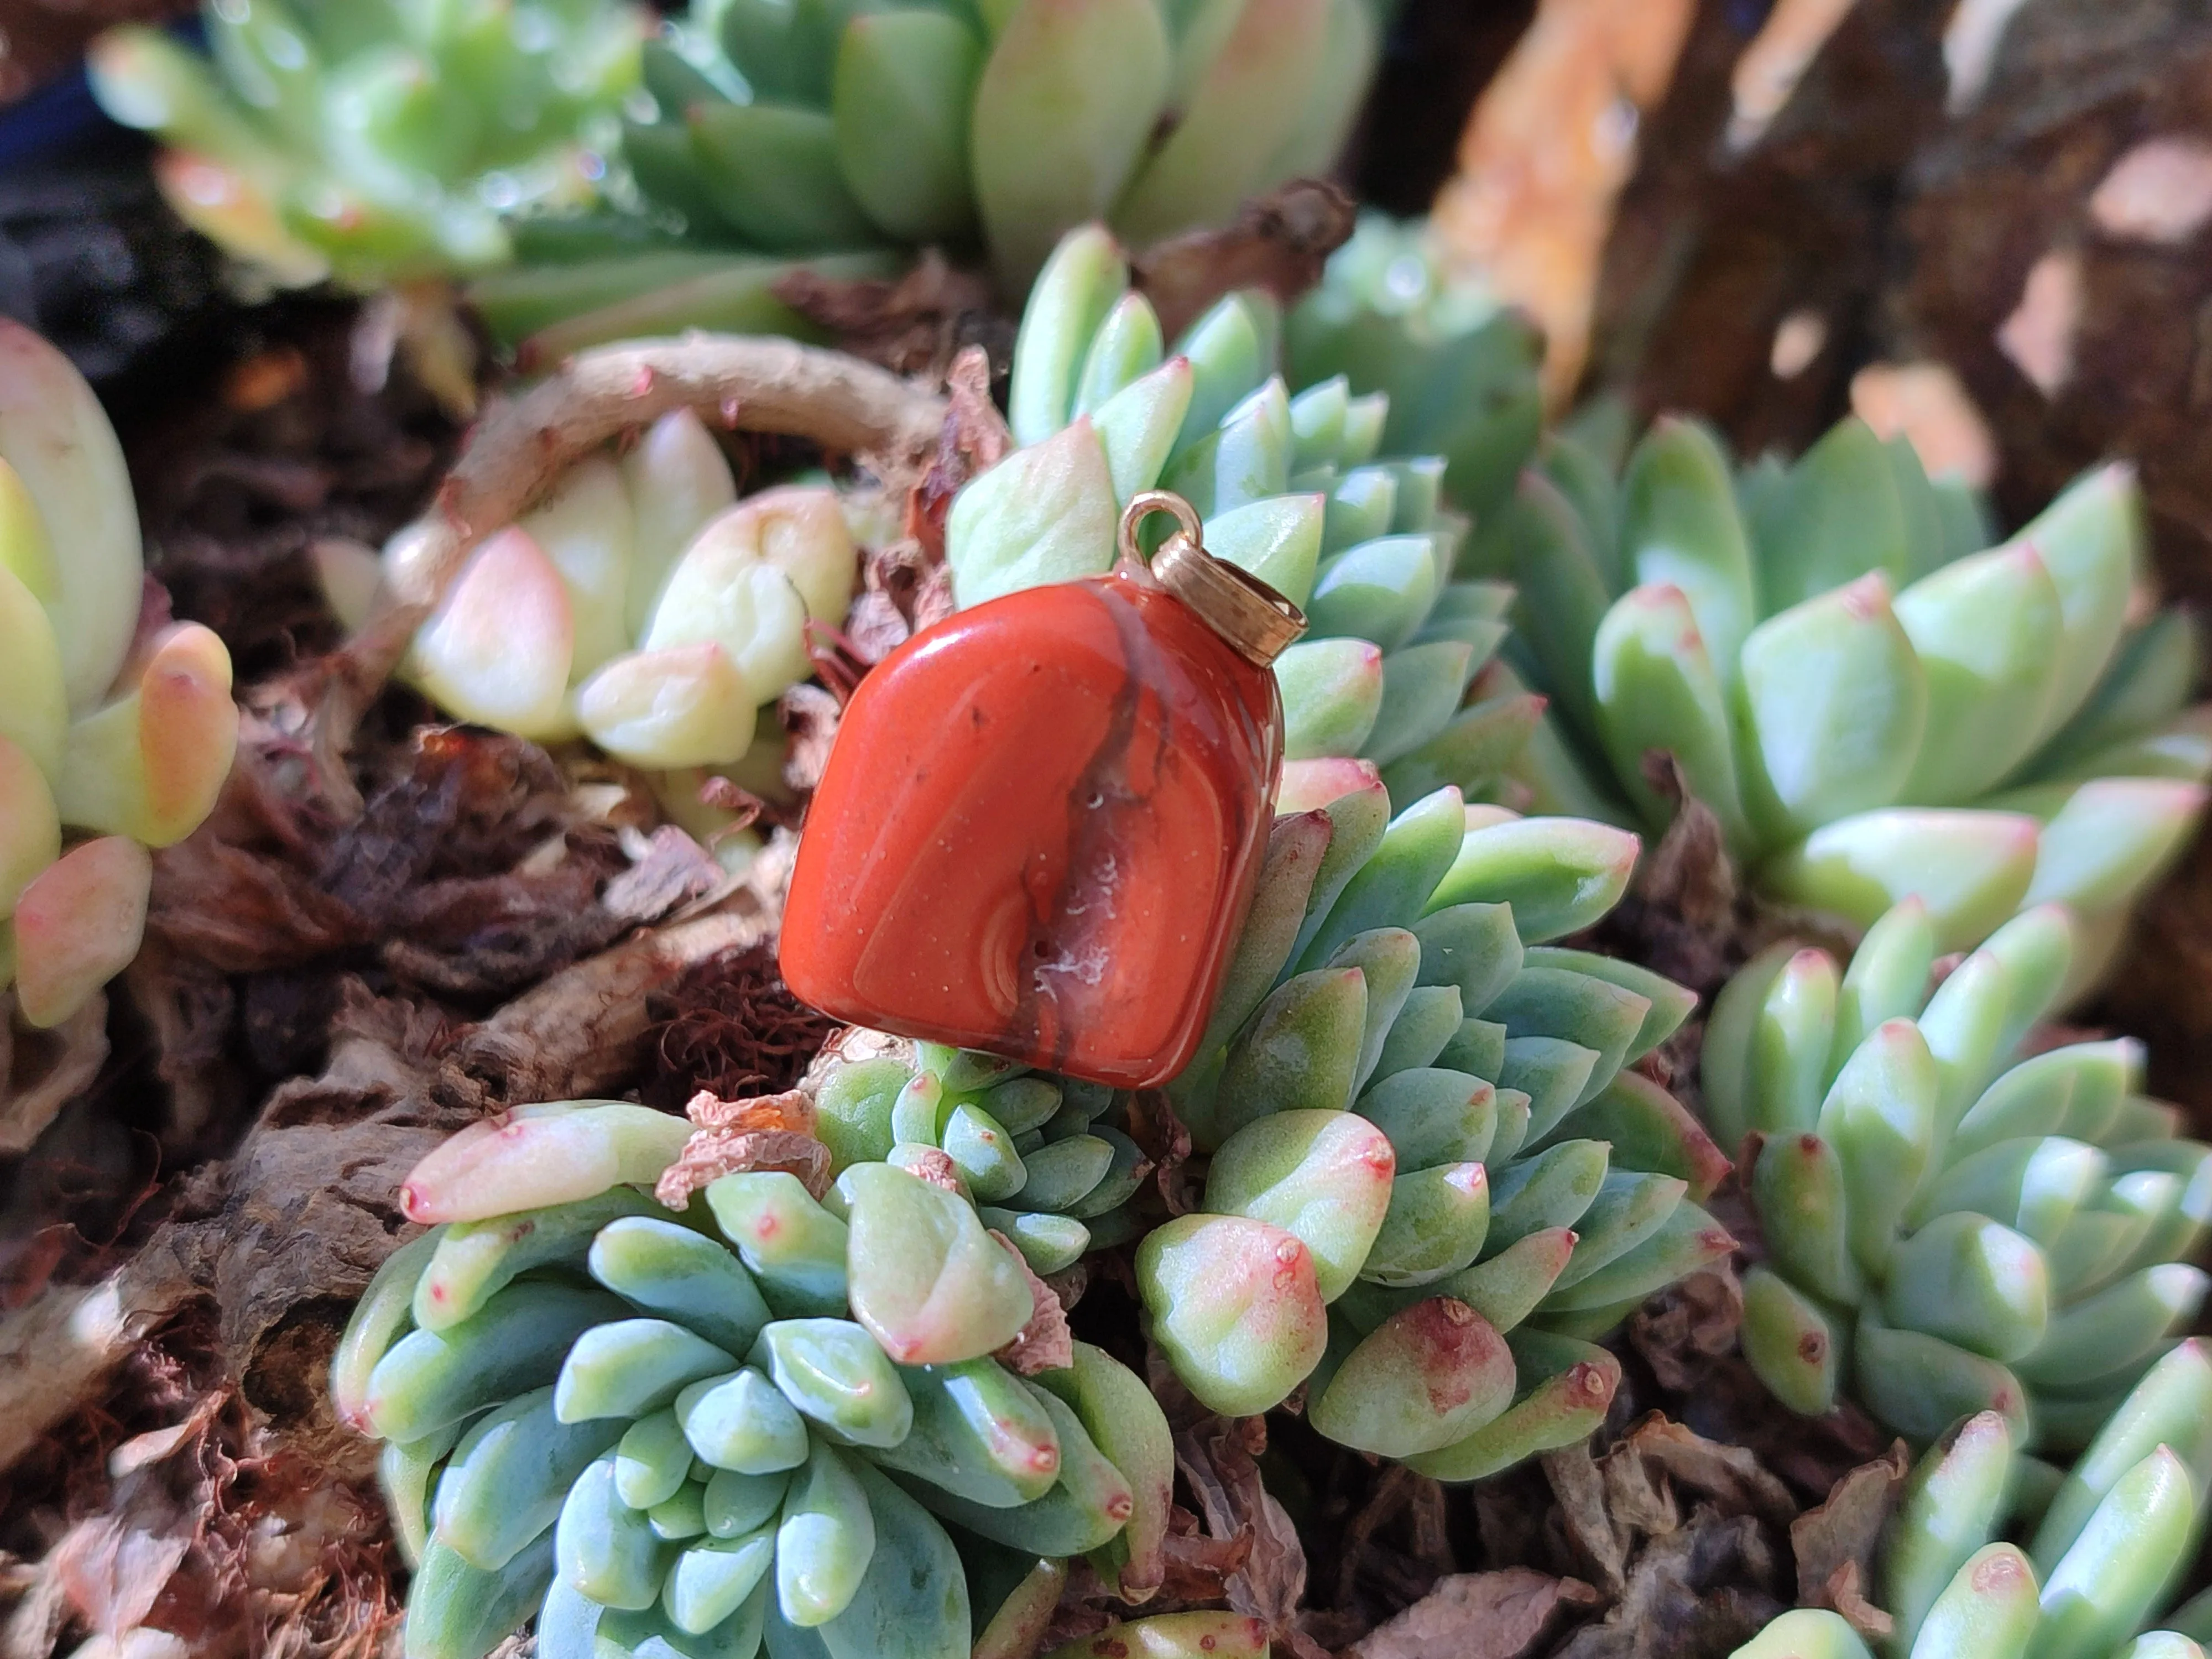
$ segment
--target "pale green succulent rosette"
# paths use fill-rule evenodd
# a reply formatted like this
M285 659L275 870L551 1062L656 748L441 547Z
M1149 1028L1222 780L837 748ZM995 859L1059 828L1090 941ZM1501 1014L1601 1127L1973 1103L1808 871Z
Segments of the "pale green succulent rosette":
M2202 1659L2197 1604L2176 1611L2156 1629L2203 1537L2207 1486L2212 1480L2212 1362L2199 1340L2175 1347L2131 1390L2069 1471L2053 1468L2020 1451L2014 1426L1996 1412L1972 1415L1929 1449L1913 1471L1882 1548L1873 1598L1895 1621L1881 1649L1893 1659ZM1869 1659L1869 1649L1837 1613L1800 1608L1773 1621L1735 1659Z
M536 1106L457 1137L420 1165L404 1192L408 1213L440 1223L397 1252L366 1291L332 1363L332 1398L343 1420L384 1442L380 1474L401 1545L414 1569L404 1642L410 1659L479 1659L532 1615L545 1659L748 1659L759 1650L847 1659L962 1659L994 1623L1019 1622L1024 1577L1083 1553L1137 1601L1156 1586L1173 1468L1167 1425L1141 1382L1098 1350L1076 1343L1070 1364L1024 1376L991 1357L1020 1335L1036 1310L1030 1277L960 1196L881 1163L856 1166L818 1203L793 1174L761 1171L722 1175L678 1212L642 1191L679 1152L690 1125L619 1102Z
M1229 222L1243 200L1297 177L1326 174L1344 143L1378 58L1382 7L1372 0L699 0L643 52L647 109L625 123L623 155L652 221L682 227L685 250L612 251L565 268L551 264L487 288L495 316L526 299L542 322L597 307L661 332L682 325L732 326L720 308L763 302L775 277L799 265L879 257L869 274L891 274L918 247L985 248L1008 298L1024 292L1062 234L1096 218L1141 243ZM612 337L580 315L564 336Z
M1468 561L1521 582L1514 658L1554 700L1557 756L1583 774L1570 788L1616 793L1655 829L1673 808L1644 769L1647 755L1668 751L1766 894L1866 925L1906 895L1923 899L1945 949L1967 948L2021 907L2063 902L2082 919L2074 988L2095 980L2134 901L2176 857L2201 813L2212 749L2206 710L2185 708L2195 679L2196 641L2187 618L2147 602L2139 495L2130 471L2114 465L2086 475L2009 542L1994 547L1968 493L1929 479L1904 440L1881 441L1853 417L1787 467L1770 459L1737 476L1710 432L1690 420L1661 420L1635 446L1620 475L1590 441L1555 435Z
M1304 1384L1309 1421L1334 1439L1450 1480L1471 1480L1588 1434L1602 1418L1620 1378L1617 1361L1592 1343L1652 1294L1734 1248L1701 1205L1728 1163L1686 1110L1631 1064L1670 1036L1694 1004L1691 994L1644 969L1549 944L1600 919L1623 893L1638 843L1613 827L1468 806L1447 786L1392 817L1388 792L1371 778L1354 793L1276 820L1255 898L1196 1061L1164 1093L1206 1165L1196 1211L1164 1219L1127 1121L1158 1108L989 1059L859 1033L834 1044L807 1084L836 1157L911 1164L941 1150L989 1221L1049 1272L1092 1247L1137 1238L1136 1270L1153 1338L1199 1401L1225 1415L1264 1413Z
M154 876L150 852L189 836L212 811L232 763L239 729L228 653L216 634L199 623L171 623L139 637L147 582L133 494L122 450L94 392L61 352L27 327L0 319L0 1018L50 1029L83 1013L98 1022L97 992L138 953Z
M1123 1210L1152 1168L1129 1132L1127 1097L1105 1086L1055 1078L995 1057L856 1030L841 1033L817 1059L801 1085L815 1101L819 1133L838 1171L871 1162L947 1168L927 1155L939 1152L988 1225L1008 1238L1040 1275L1061 1272L1096 1245L1127 1237L1136 1223Z
M1929 989L1941 940L1926 907L1908 900L1875 922L1844 971L1825 951L1780 944L1754 959L1719 994L1706 1034L1702 1076L1706 1115L1722 1144L1741 1147L1768 1255L1747 1275L1744 1348L1754 1370L1784 1404L1808 1415L1828 1411L1845 1391L1901 1433L1926 1439L1970 1411L1994 1410L2039 1447L2081 1446L2195 1315L2209 1281L2188 1261L2212 1222L2212 1148L2179 1137L2179 1113L2141 1094L2141 1048L2127 1040L2071 1044L2023 1056L2023 1041L2066 984L2075 930L2062 907L2039 906L2009 921Z
M1275 370L1277 308L1262 295L1238 295L1223 300L1170 346L1110 234L1094 226L1070 234L1048 262L1024 313L1014 356L1009 416L1018 449L962 490L947 519L947 552L957 602L963 607L1037 584L1103 574L1113 567L1119 514L1133 495L1157 486L1184 495L1200 514L1207 550L1253 573L1306 611L1310 630L1274 664L1285 710L1286 754L1294 769L1316 762L1362 757L1377 766L1394 796L1409 800L1448 783L1474 797L1494 783L1537 722L1541 701L1525 694L1490 695L1478 678L1504 636L1510 588L1451 579L1467 522L1442 504L1440 459L1377 459L1389 406L1382 396L1353 397L1340 379L1290 397Z
M1621 896L1637 849L1634 838L1607 826L1468 805L1448 786L1391 815L1387 793L1372 786L1278 821L1255 902L1197 1062L1167 1090L1196 1147L1211 1154L1198 1210L1154 1229L1139 1245L1136 1271L1153 1336L1200 1401L1228 1414L1267 1410L1304 1384L1308 1420L1328 1437L1448 1481L1473 1480L1586 1435L1601 1420L1620 1378L1617 1362L1593 1343L1652 1294L1730 1251L1734 1242L1700 1206L1728 1165L1690 1114L1632 1063L1669 1036L1694 1006L1692 994L1644 969L1550 944L1599 920Z
M813 675L809 626L842 623L858 580L860 551L840 497L828 484L787 484L738 498L727 462L697 415L685 409L659 417L624 452L592 454L570 466L538 507L477 543L435 610L417 630L400 672L451 716L545 743L581 739L653 776L670 816L707 839L728 820L699 804L698 783L708 772L730 775L759 795L778 795L783 738L771 707L784 690ZM377 572L325 568L324 585L343 620L364 617ZM402 531L383 553L386 568L409 558L414 529Z
M1390 399L1382 442L1390 453L1437 454L1446 462L1445 489L1453 504L1484 520L1503 502L1536 447L1542 414L1538 369L1543 349L1538 331L1522 314L1498 302L1479 282L1450 276L1435 256L1424 221L1398 222L1372 212L1362 214L1352 238L1329 258L1321 283L1289 312L1285 326L1285 357L1291 385L1310 387L1341 375L1356 394L1382 393Z
M470 272L504 264L513 251L507 222L520 213L579 206L596 200L622 104L635 92L647 13L614 0L467 0L436 5L408 0L211 0L201 11L210 51L205 57L149 27L118 27L96 42L89 60L94 94L114 119L155 132L168 147L156 165L166 197L187 222L279 286L301 286L331 277L362 291L408 277Z

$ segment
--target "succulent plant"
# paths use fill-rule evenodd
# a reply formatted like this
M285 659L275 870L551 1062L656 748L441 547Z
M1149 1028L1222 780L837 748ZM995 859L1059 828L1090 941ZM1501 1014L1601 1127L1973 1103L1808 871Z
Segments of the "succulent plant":
M2137 896L2179 850L2201 812L2212 746L2206 710L2183 708L2195 679L2195 636L2185 617L2153 609L2137 585L2143 561L2138 493L2127 467L2107 465L2075 482L2014 538L1991 549L1973 500L1958 485L1931 483L1904 440L1883 441L1850 417L1788 467L1769 459L1736 477L1711 434L1690 420L1661 420L1635 447L1620 477L1588 445L1557 435L1467 562L1519 579L1517 659L1545 691L1589 781L1567 794L1579 809L1617 789L1650 825L1664 822L1673 805L1642 769L1650 751L1668 750L1767 894L1867 924L1907 893L1922 896L1945 949L1967 948L2024 903L2068 902L2084 923L2075 983L2094 980Z
M2201 1340L2175 1347L2136 1386L2072 1468L2063 1472L2020 1452L2013 1424L1996 1412L1974 1414L1927 1452L1913 1472L1881 1551L1876 1597L1895 1621L1885 1650L1898 1659L2200 1659L2192 1607L2179 1610L2171 1628L2146 1630L2166 1607L2203 1535L2208 1482L2212 1482L2212 1358ZM1838 1613L1802 1608L1784 1615L1736 1653L1740 1659L1868 1659L1868 1648ZM2023 1542L1991 1541L2009 1530Z
M1488 696L1479 675L1504 635L1509 587L1449 579L1467 521L1440 504L1443 461L1435 457L1376 459L1390 405L1384 396L1352 397L1340 378L1290 398L1273 368L1279 313L1264 295L1225 297L1169 348L1150 302L1130 289L1127 262L1109 233L1094 225L1063 238L1032 291L1016 345L1010 394L1011 425L1021 448L965 486L946 522L954 599L963 607L1032 585L1102 574L1112 567L1120 511L1134 495L1156 486L1182 494L1202 517L1206 550L1254 573L1306 611L1310 631L1276 660L1293 774L1308 763L1359 757L1378 764L1393 796L1408 801L1448 782L1474 796L1497 777L1536 724L1541 702L1522 692Z
M784 485L738 499L726 460L697 416L684 409L659 418L623 455L594 454L573 465L539 506L481 539L437 610L417 631L402 671L451 715L545 742L584 736L612 757L657 774L737 765L753 750L763 707L811 672L809 622L842 623L858 576L858 551L836 493L827 486ZM355 622L366 614L374 571L331 568L325 581L341 612ZM680 816L685 791L663 791ZM386 562L407 552L396 538ZM762 787L777 770L771 754Z
M1030 1620L1056 1602L1058 1562L1082 1554L1133 1601L1157 1589L1174 1462L1166 1422L1141 1382L1097 1348L1073 1343L1065 1363L1024 1376L992 1357L1024 1332L1037 1301L1019 1259L956 1193L878 1162L854 1165L820 1203L793 1173L761 1169L726 1174L665 1205L647 1190L684 1147L684 1120L620 1102L532 1106L466 1130L426 1158L403 1189L407 1213L438 1224L395 1252L364 1294L332 1363L332 1400L344 1420L385 1442L380 1468L398 1536L414 1566L404 1644L410 1659L478 1659L535 1613L540 1655L747 1659L757 1650L848 1659L963 1659L994 1624ZM1216 1640L1237 1634L1224 1615L1208 1615Z
M941 1153L988 1226L1013 1241L1034 1272L1047 1275L1067 1268L1093 1247L1127 1237L1137 1223L1124 1209L1151 1168L1127 1129L1127 1103L1106 1086L1047 1076L993 1056L850 1027L832 1037L801 1084L816 1103L818 1132L840 1171L866 1161L911 1164L932 1150Z
M1630 1063L1667 1038L1693 1006L1690 993L1633 965L1548 945L1601 917L1622 894L1638 842L1612 827L1468 805L1447 785L1396 816L1370 768L1363 787L1277 820L1259 890L1198 1060L1165 1093L1207 1165L1199 1209L1169 1219L1135 1201L1144 1172L1125 1119L1155 1107L977 1056L870 1038L834 1046L808 1083L836 1157L915 1164L939 1147L994 1223L1073 1259L1092 1228L1100 1244L1138 1236L1137 1274L1153 1338L1200 1401L1226 1414L1262 1413L1305 1384L1308 1419L1326 1435L1449 1480L1473 1480L1586 1434L1601 1419L1620 1377L1617 1362L1591 1342L1655 1291L1734 1248L1700 1204L1728 1164L1685 1109Z
M647 200L682 216L692 237L770 252L808 253L866 246L985 244L1010 293L1021 292L1064 231L1102 215L1142 241L1227 220L1243 199L1297 175L1326 173L1345 140L1379 52L1376 0L1237 0L1203 5L1135 0L972 0L858 5L851 0L694 0L689 17L647 48L644 69L655 118L628 125L623 152Z
M511 216L595 201L623 101L635 91L647 13L620 0L209 0L201 11L210 55L204 58L160 31L134 25L110 31L92 49L94 91L116 120L155 132L167 146L155 165L165 195L183 218L278 286L301 286L331 277L362 290L399 278L482 270L509 258Z
M2081 1445L2203 1302L2207 1275L2185 1262L2212 1222L2212 1148L2178 1137L2179 1112L2141 1095L2141 1047L2126 1039L2054 1047L2022 1059L2024 1039L2066 982L2075 929L2062 907L2039 906L2007 923L1929 989L1940 939L1928 907L1908 899L1870 928L1844 972L1826 951L1781 943L1755 958L1718 994L1706 1032L1702 1072L1706 1115L1723 1145L1744 1145L1747 1185L1765 1238L1767 1259L1746 1276L1744 1346L1749 1363L1780 1400L1802 1413L1826 1412L1845 1389L1900 1432L1929 1437L1969 1411L1996 1410L2042 1446Z
M229 769L239 729L228 653L212 631L192 623L141 627L145 578L133 494L119 445L89 386L59 352L27 327L0 319L0 993L13 985L15 1008L32 1026L52 1027L76 1012L138 951L152 875L149 851L181 840L204 820Z
M1483 520L1504 501L1536 446L1542 410L1538 368L1543 349L1534 325L1474 280L1448 273L1437 257L1424 221L1400 222L1370 211L1360 216L1352 237L1328 259L1322 283L1288 313L1283 333L1289 383L1304 388L1343 375L1354 393L1385 392L1390 400L1381 444L1390 453L1439 455L1446 460L1445 490L1452 504Z

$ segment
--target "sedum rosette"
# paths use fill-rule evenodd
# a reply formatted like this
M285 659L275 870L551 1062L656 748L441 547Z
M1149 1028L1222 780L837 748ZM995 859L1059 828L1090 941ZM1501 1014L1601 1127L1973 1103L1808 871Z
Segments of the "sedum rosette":
M624 124L623 154L639 198L635 216L610 224L552 225L531 252L544 256L481 285L476 295L503 333L553 325L568 343L684 326L792 328L801 325L773 295L778 279L802 267L829 276L893 276L921 247L986 253L1010 302L1026 290L1056 241L1072 228L1101 217L1139 243L1228 223L1243 201L1297 178L1326 174L1343 145L1376 62L1386 6L1370 0L697 0L643 52L644 101Z
M1382 393L1390 402L1381 442L1390 453L1436 454L1444 459L1446 491L1454 505L1485 520L1501 504L1536 447L1542 411L1538 369L1543 349L1538 331L1522 314L1500 303L1480 282L1449 273L1434 253L1425 222L1397 222L1371 212L1361 214L1352 238L1328 259L1322 282L1289 312L1284 326L1284 355L1290 384L1305 388L1341 376L1357 394Z
M138 952L153 872L149 852L183 839L208 817L231 765L239 727L228 652L212 631L192 623L142 627L144 573L133 495L119 445L90 388L59 351L27 328L0 319L0 994L12 988L15 1010L33 1027L52 1027L74 1014Z
M331 277L354 289L503 264L511 255L510 216L595 200L620 106L635 90L646 14L617 0L211 0L201 9L210 52L204 57L151 27L120 27L95 43L89 61L94 93L116 120L155 132L167 145L155 164L162 191L182 218L278 286L302 286Z
M2025 1040L2067 981L2075 929L2063 908L2039 906L2008 923L1930 988L1940 939L1926 907L1907 900L1877 921L1844 970L1827 952L1781 943L1753 960L1719 994L1706 1034L1702 1079L1708 1120L1724 1145L1743 1146L1749 1190L1768 1255L1746 1279L1745 1351L1754 1370L1785 1404L1807 1414L1828 1411L1845 1389L1896 1430L1924 1439L1971 1411L1996 1410L2039 1445L2082 1444L2203 1303L2207 1275L2186 1262L2212 1222L2212 1148L2179 1137L2179 1113L2141 1095L2142 1049L2130 1040L2075 1043L2027 1054Z
M2212 1635L2212 1607L2202 1597L2157 1625L2203 1536L2207 1484L2212 1481L2212 1360L2200 1340L2176 1347L2135 1386L2071 1468L2063 1471L2021 1455L2012 1424L1995 1412L1972 1416L1930 1449L1914 1470L1882 1549L1875 1594L1896 1622L1884 1649L1896 1659L2202 1659L2201 1641ZM1802 1608L1777 1619L1734 1659L1869 1659L1869 1648L1837 1613Z
M400 671L451 716L547 743L585 738L610 757L666 778L661 794L671 812L695 822L701 773L729 769L762 793L776 793L782 743L770 706L785 690L813 675L810 625L842 623L858 579L859 550L836 492L827 485L783 484L738 499L727 460L700 418L687 408L659 417L625 452L593 454L569 467L538 507L477 542L435 610L417 630ZM331 563L323 574L335 607L351 623L368 615L378 570ZM410 527L385 550L386 566L409 557Z
M975 1645L1043 1628L1069 1558L1084 1555L1133 1601L1157 1589L1174 1464L1166 1422L1139 1379L1087 1344L1024 1356L1018 1339L1041 1311L1036 1282L957 1194L879 1163L853 1166L818 1202L796 1173L758 1168L649 1190L680 1155L691 1127L681 1119L620 1102L528 1106L463 1132L423 1160L402 1192L407 1213L437 1224L396 1251L365 1293L333 1361L332 1398L343 1420L384 1442L380 1479L413 1573L404 1639L409 1659L479 1659L535 1614L537 1651L547 1659L747 1659L757 1650L839 1659L963 1659ZM1162 1652L1260 1652L1240 1622L1216 1614L1164 1621Z
M2212 747L2203 710L2184 708L2195 682L2196 640L2185 617L2154 608L2144 590L2140 499L2130 471L2108 465L2080 479L2013 539L1990 548L1977 505L1958 486L1931 483L1902 439L1885 442L1852 417L1788 467L1769 459L1738 476L1709 431L1687 419L1661 420L1636 444L1619 477L1591 445L1557 435L1470 558L1521 582L1516 659L1553 698L1552 785L1582 806L1617 793L1654 827L1672 812L1672 797L1646 770L1647 756L1665 750L1767 895L1867 924L1907 894L1922 898L1945 949L1968 947L2021 906L2064 902L2082 921L2074 985L2092 982L2117 941L2130 905L2177 854L2201 813Z
M1253 293L1223 299L1170 346L1113 239L1096 226L1070 234L1051 257L1025 309L1014 356L1009 416L1018 449L965 486L947 519L947 554L957 604L964 606L1041 583L1102 574L1113 566L1118 516L1133 495L1157 486L1184 495L1201 516L1206 550L1256 574L1307 611L1309 633L1276 659L1291 763L1364 757L1377 765L1393 795L1408 801L1448 783L1474 797L1492 785L1536 724L1541 701L1517 691L1494 695L1482 672L1503 638L1509 587L1452 578L1468 523L1442 503L1442 459L1380 453L1391 404L1382 395L1353 396L1340 378L1291 397L1275 368L1279 315L1272 301Z

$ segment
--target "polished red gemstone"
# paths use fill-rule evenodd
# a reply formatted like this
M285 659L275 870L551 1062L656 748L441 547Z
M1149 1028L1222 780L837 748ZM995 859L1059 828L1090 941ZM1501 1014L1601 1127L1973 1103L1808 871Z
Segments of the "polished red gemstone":
M850 702L806 820L783 919L780 951L783 975L798 997L836 1018L911 1036L981 1049L1116 1087L1151 1086L1176 1075L1194 1056L1253 891L1268 830L1284 735L1276 681L1139 567L1127 566L1105 577L1024 590L956 615L909 640L866 678Z

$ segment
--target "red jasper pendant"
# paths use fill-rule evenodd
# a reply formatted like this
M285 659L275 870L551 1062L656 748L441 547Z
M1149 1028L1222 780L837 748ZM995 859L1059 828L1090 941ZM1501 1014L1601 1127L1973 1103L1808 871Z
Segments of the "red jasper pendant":
M1122 560L1109 575L1024 590L957 614L908 640L864 679L848 705L804 830L783 918L779 956L785 980L799 999L842 1020L999 1054L1119 1088L1158 1085L1193 1059L1251 897L1268 832L1284 740L1282 708L1270 662L1304 628L1304 617L1281 595L1199 546L1196 515L1180 498L1155 492L1133 501L1122 522ZM1135 523L1163 509L1181 523L1147 568L1133 556Z

